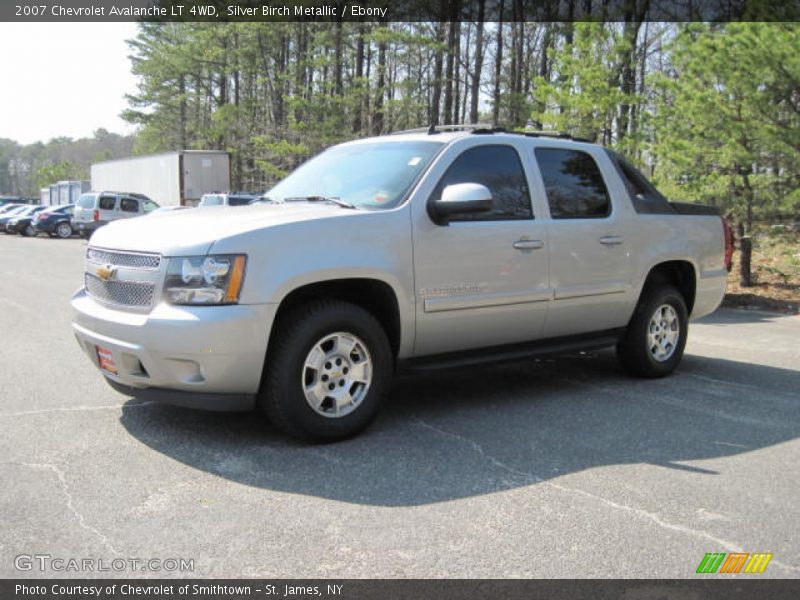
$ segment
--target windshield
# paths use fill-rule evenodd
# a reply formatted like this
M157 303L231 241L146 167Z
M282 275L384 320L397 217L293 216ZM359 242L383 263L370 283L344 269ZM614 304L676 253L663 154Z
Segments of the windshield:
M400 203L408 190L443 145L441 142L426 141L414 142L405 141L391 142L382 142L349 144L333 147L305 163L264 195L270 199L280 201L309 197L335 197L361 208L379 209L392 208Z
M84 194L79 197L78 206L84 209L89 209L94 208L95 198L96 200L96 194Z
M215 206L224 204L224 197L221 195L206 195L202 197L199 206Z

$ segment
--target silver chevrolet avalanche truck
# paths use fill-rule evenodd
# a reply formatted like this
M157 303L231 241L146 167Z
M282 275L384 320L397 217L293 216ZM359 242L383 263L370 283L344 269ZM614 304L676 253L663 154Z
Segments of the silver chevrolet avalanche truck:
M344 143L329 149L299 167L254 205L174 212L111 223L95 232L86 249L84 286L73 295L74 332L82 349L111 385L124 394L191 407L220 410L259 408L282 431L305 440L332 441L356 434L374 419L395 370L455 366L614 346L625 370L639 377L659 377L673 373L683 354L690 320L712 313L722 301L729 266L724 222L714 208L668 202L643 175L621 157L600 146L542 133L508 133L499 129L445 130L430 129Z

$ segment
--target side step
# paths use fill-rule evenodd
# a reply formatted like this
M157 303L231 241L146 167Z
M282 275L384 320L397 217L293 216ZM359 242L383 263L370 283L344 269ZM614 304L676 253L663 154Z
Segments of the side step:
M422 372L440 369L458 368L476 365L510 362L533 357L601 349L615 345L625 333L625 327L588 334L582 334L529 342L426 356L401 361L398 365L398 372Z

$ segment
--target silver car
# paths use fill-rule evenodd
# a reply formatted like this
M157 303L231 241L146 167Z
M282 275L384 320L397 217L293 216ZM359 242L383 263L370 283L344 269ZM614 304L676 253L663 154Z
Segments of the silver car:
M100 227L116 220L123 219L145 215L158 208L158 204L141 194L117 192L87 192L80 196L76 205L71 223L73 230L83 237L88 237Z
M473 132L424 131L355 141L333 147L304 164L266 194L267 202L230 210L190 210L113 223L97 232L87 249L83 287L72 297L75 333L82 349L111 385L125 394L193 407L222 410L260 408L281 430L304 439L335 441L362 431L374 418L397 368L426 369L516 359L538 354L615 346L623 366L635 376L660 377L672 373L681 360L691 319L711 313L722 301L728 269L723 221L713 208L670 203L627 161L601 146L534 133L516 134L482 128Z

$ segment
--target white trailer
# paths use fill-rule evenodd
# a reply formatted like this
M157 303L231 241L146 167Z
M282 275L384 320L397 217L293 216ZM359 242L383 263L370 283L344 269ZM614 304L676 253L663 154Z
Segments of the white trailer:
M45 187L40 189L40 205L51 205L50 187Z
M179 205L196 205L203 194L218 191L228 191L230 187L230 158L228 152L209 150L185 150L160 154L107 161L91 165L91 190L96 191L115 191L139 193L144 194L162 206Z
M57 192L56 198L51 195L51 204L57 204L61 205L77 203L78 199L82 193L90 190L90 182L78 180L66 181L61 181L56 184ZM52 191L53 186L50 187Z

